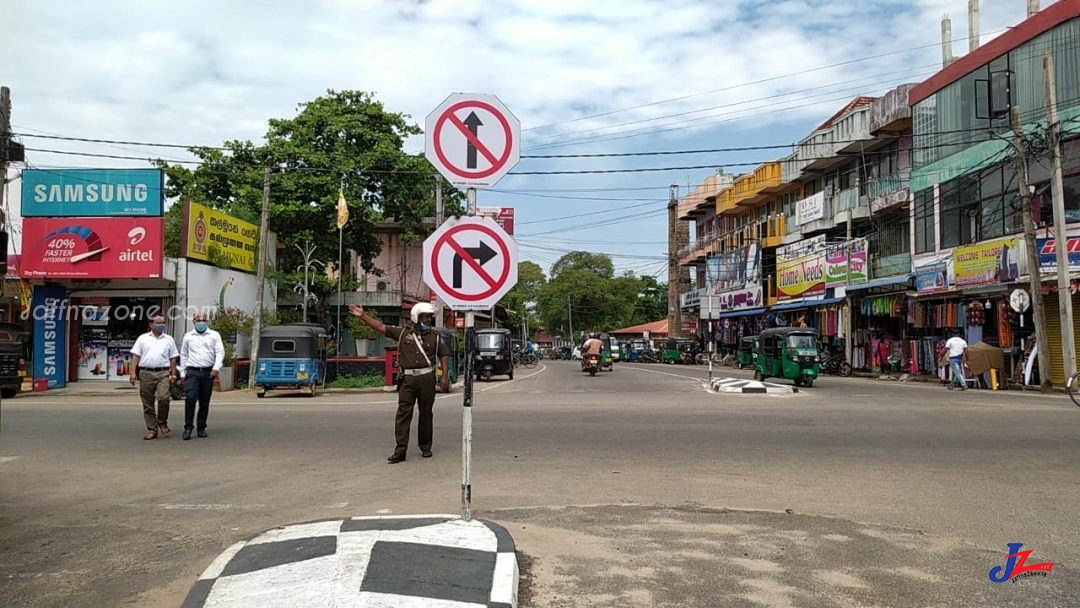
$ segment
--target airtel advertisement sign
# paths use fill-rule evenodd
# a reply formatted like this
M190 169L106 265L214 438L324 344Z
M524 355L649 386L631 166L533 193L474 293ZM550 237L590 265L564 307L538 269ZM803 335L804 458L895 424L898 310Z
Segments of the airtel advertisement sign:
M22 251L20 273L22 278L57 279L71 278L88 279L142 279L161 278L163 270L164 217L94 218L35 218L23 218Z

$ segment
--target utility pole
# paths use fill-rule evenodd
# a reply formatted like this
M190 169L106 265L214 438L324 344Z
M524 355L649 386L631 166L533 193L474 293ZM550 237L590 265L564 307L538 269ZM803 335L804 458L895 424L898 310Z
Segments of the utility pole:
M1013 143L1017 157L1017 168L1018 186L1022 207L1022 216L1027 256L1029 263L1029 287L1033 311L1037 344L1037 359L1042 390L1046 393L1053 388L1050 376L1049 351L1046 339L1046 326L1044 304L1041 289L1041 280L1038 263L1039 258L1033 219L1031 193L1028 186L1028 175L1027 156L1019 107L1014 105L1010 108L1013 133Z
M570 338L572 342L576 343L577 341L574 336L572 318L572 314L571 299L568 297L567 301L568 311L569 328Z
M462 519L467 522L471 521L471 503L472 487L471 480L472 432L473 428L472 417L475 372L474 367L474 355L477 351L476 344L475 313L468 310L465 314L465 341L464 386L462 418L462 480L461 491ZM476 215L476 188L468 187L466 193L467 206L466 215L471 217Z
M1057 99L1054 57L1052 49L1047 49L1044 53L1043 61L1049 133L1050 170L1058 286L1058 297L1060 318L1064 377L1068 380L1076 371L1075 339L1072 320L1073 316L1072 296L1069 286L1069 271L1066 222L1064 198L1060 140L1060 132L1057 115ZM1038 268L1038 258L1034 258L1034 262L1029 262L1029 267Z
M435 214L435 229L437 229L442 225L444 212L443 193L443 176L440 174L436 174L435 179L436 183L435 202L436 207ZM444 326L444 308L442 300L436 296L435 305L436 311L435 326L440 328Z
M5 196L7 180L7 172L11 154L11 127L10 122L11 108L10 89L6 87L0 87L0 220L4 220L0 225L0 231L6 231L5 203ZM2 253L6 256L6 250Z
M255 384L260 337L262 326L263 303L266 279L266 269L268 262L268 250L269 246L268 229L271 176L271 170L268 166L264 171L262 208L260 226L257 277L257 287L255 297L255 306L252 339L252 348L249 366L248 388L252 388Z
M852 319L853 313L852 308L853 302L850 293L847 292L847 288L850 287L851 271L851 253L853 233L853 219L852 221L853 210L849 210L846 225L846 240L845 245L847 261L847 278L845 284L845 303L846 312L844 320L845 348L845 361L851 363L853 352ZM858 175L856 178L856 189L859 186Z

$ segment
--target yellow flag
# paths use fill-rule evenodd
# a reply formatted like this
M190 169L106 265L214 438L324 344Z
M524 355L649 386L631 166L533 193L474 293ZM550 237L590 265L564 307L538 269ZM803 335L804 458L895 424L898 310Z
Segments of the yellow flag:
M339 191L339 198L337 206L337 226L339 230L342 230L349 218L349 213L343 191Z

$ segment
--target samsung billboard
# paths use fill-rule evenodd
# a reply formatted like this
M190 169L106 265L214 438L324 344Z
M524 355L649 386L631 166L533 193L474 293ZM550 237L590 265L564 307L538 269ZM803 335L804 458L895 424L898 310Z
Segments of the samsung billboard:
M158 169L27 169L22 172L22 217L69 217L162 216L164 204L163 190L164 172Z

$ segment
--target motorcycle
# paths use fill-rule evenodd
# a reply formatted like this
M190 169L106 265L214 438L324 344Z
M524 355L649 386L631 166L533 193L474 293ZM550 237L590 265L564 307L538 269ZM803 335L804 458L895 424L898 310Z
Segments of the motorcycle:
M820 367L823 372L834 375L838 375L842 377L849 377L853 374L853 369L851 365L842 354L838 353L823 354L821 358Z
M590 375L595 377L600 368L601 360L600 355L594 354L586 354L582 360L582 371L588 371Z

